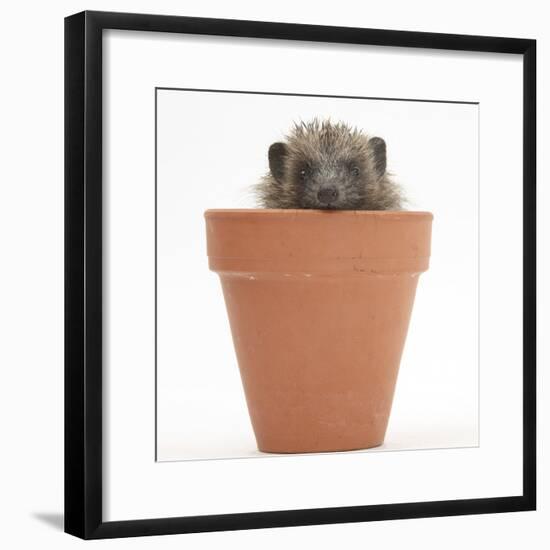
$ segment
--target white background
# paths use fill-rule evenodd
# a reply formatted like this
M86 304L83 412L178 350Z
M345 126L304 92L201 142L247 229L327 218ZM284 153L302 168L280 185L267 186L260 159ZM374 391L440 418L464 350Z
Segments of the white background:
M540 2L524 2L521 9L498 2L482 4L465 1L450 7L436 2L391 2L369 6L339 2L337 8L316 4L313 16L305 5L292 2L261 6L243 2L190 2L183 8L179 2L89 2L60 2L52 7L24 1L4 13L9 22L2 36L6 87L2 87L2 134L4 148L1 211L3 263L2 278L2 338L1 360L4 376L1 392L3 443L1 478L2 541L10 548L42 547L63 548L84 544L60 533L62 506L62 384L63 341L62 200L63 196L62 115L62 16L86 8L349 25L444 32L521 36L539 39L539 97L543 97L549 74L543 67L549 51L547 21ZM405 545L414 548L452 548L495 546L502 548L544 548L542 540L550 514L548 510L548 479L543 470L539 475L539 512L488 516L431 519L229 533L205 534L100 543L108 547L165 547L216 548L223 547L266 548L305 544L331 549L337 544L381 544L389 548ZM541 219L540 280L548 276L548 247L542 251L549 225ZM542 288L539 292L541 336L548 329L548 295ZM539 153L545 149L543 141L549 125L548 110L540 105ZM542 371L548 352L540 346L541 396L547 395L547 378ZM540 399L540 439L550 411L547 399ZM540 154L539 181L545 181L548 163ZM539 209L542 213L548 198L543 187L539 197ZM541 464L544 457L541 443L539 457Z
M521 230L521 217L507 214L521 208L521 161L516 152L522 148L522 65L519 56L338 45L336 49L328 45L271 40L214 38L156 33L105 31L104 38L103 226L108 238L103 240L103 324L103 469L104 475L103 518L107 520L403 502L521 495L521 371ZM478 448L383 453L377 452L328 454L228 460L153 463L151 441L154 436L154 296L154 188L154 119L151 105L154 88L159 82L165 85L238 88L268 91L276 86L304 93L363 95L367 87L374 97L393 97L397 91L411 98L478 100L481 104L484 129L480 134L480 210L480 234L483 253L480 274L480 328L483 344L480 348L480 383L484 397L480 401L482 445ZM461 331L451 325L458 334L438 356L442 363L460 345ZM443 331L453 311L435 310ZM468 250L470 242L448 238L458 250ZM380 77L366 80L357 65ZM271 68L275 66L285 66L284 80ZM451 288L440 291L443 305ZM502 130L502 113L506 113L506 134ZM495 194L499 196L499 209L493 208ZM135 494L137 478L140 482L139 497ZM503 291L507 298L503 314ZM503 271L503 257L509 258ZM421 324L432 325L432 318Z
M409 210L430 210L435 216L430 270L421 277L411 325L404 352L391 418L384 445L371 451L478 446L478 105L444 103L199 92L176 90L157 91L157 350L157 456L159 461L247 456L271 457L258 452L248 417L218 277L208 271L203 211L208 208L253 208L257 206L250 188L267 170L267 149L272 142L283 139L293 121L317 118L348 121L372 135L380 135L387 141L389 170L395 174L410 201Z

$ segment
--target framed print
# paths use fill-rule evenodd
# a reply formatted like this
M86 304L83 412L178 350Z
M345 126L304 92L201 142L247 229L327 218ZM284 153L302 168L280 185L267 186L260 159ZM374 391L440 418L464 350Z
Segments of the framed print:
M535 356L536 44L534 40L86 11L65 19L65 531L87 539L535 510Z

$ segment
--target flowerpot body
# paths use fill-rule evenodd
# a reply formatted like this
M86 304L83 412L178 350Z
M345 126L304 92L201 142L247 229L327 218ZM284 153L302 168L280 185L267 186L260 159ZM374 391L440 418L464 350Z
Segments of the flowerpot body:
M341 451L373 447L383 443L419 275L428 268L432 217L430 213L404 212L286 210L209 210L205 212L209 265L220 277L249 413L259 449L266 452L295 453Z

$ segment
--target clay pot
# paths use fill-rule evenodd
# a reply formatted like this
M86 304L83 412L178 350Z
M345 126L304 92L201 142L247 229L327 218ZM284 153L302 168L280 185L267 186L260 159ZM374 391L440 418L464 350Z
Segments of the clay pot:
M220 277L250 417L260 451L279 453L327 452L369 448L383 443L419 275L429 265L432 214L423 212L276 210L209 210L205 211L209 265Z

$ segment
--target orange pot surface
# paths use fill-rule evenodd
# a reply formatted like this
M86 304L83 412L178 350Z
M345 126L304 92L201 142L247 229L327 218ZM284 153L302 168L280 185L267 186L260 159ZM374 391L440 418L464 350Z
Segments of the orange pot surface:
M209 265L220 277L249 412L259 449L266 452L289 453L340 451L373 447L383 443L419 275L429 267L432 214L419 212L285 210L209 210L205 211Z

